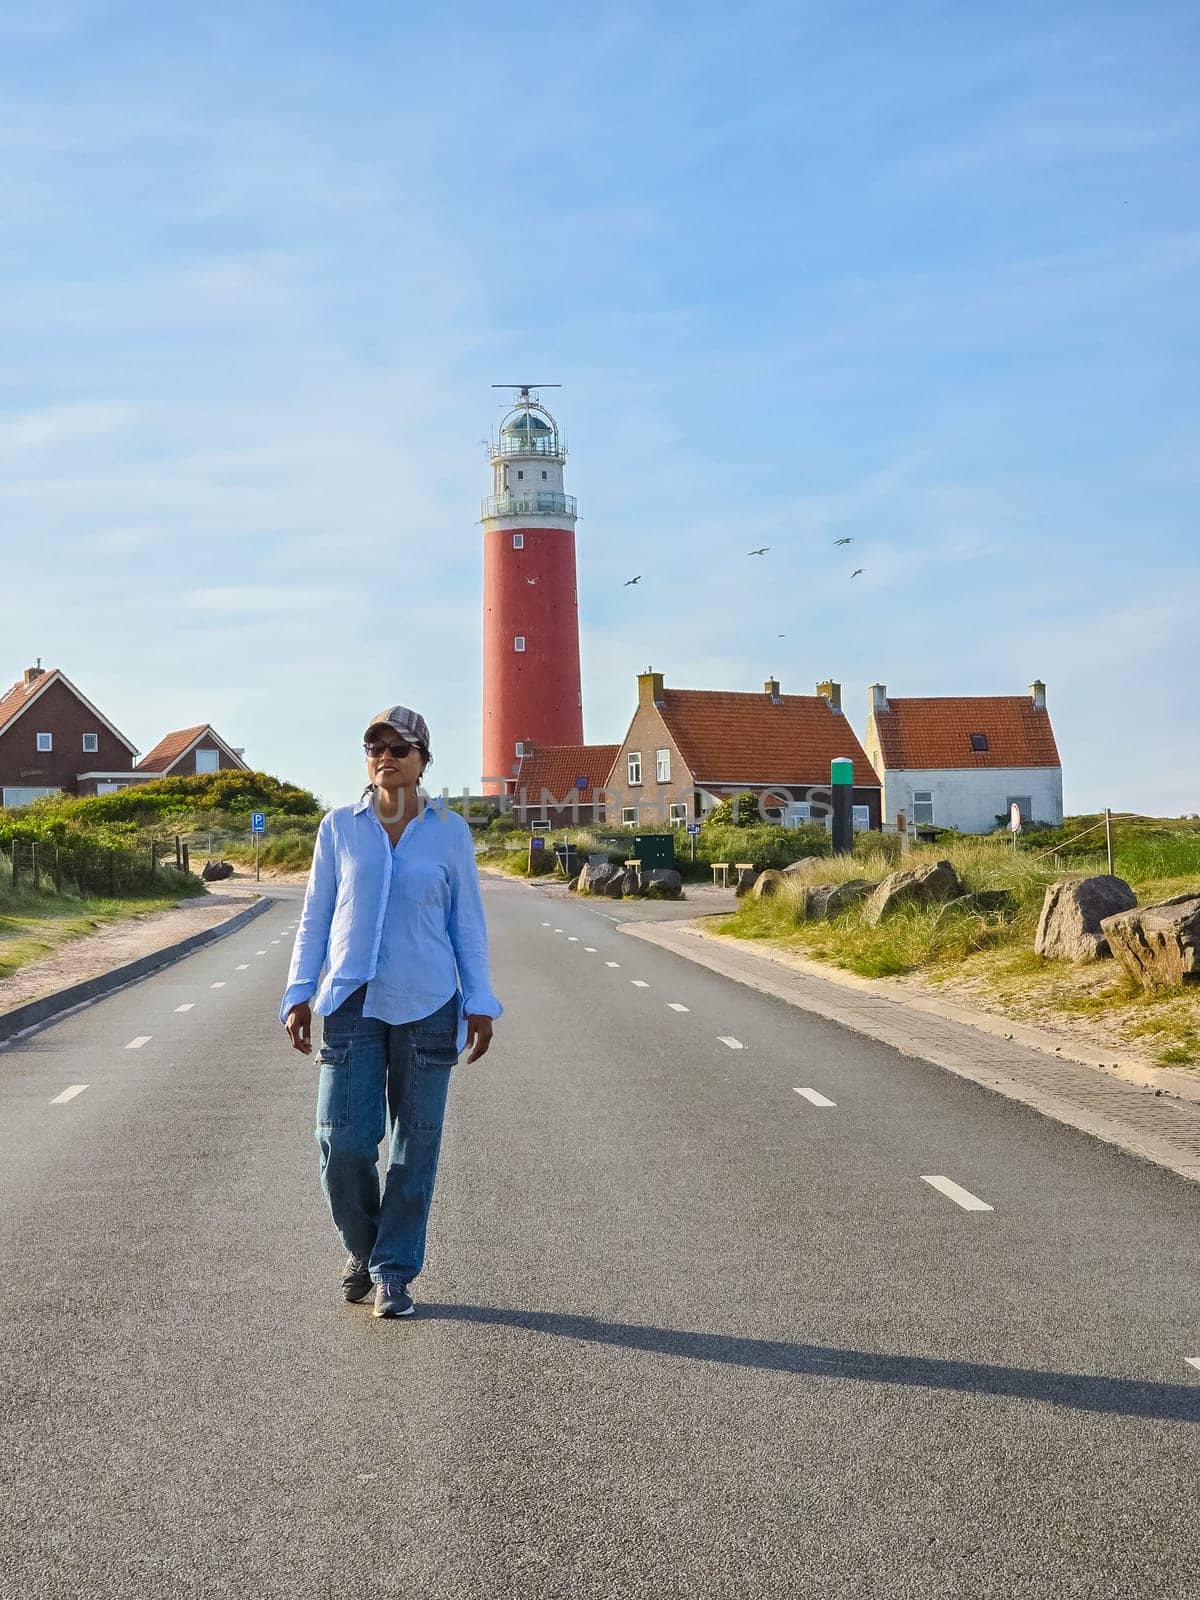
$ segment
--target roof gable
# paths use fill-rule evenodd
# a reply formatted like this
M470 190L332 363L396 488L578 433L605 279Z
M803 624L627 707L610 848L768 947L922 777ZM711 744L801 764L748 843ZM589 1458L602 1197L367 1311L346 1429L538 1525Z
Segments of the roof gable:
M1061 764L1049 713L1024 696L895 698L888 696L888 710L872 712L885 769L931 769L1058 768ZM987 749L973 748L972 736L984 735Z
M139 772L155 772L164 776L206 736L243 770L248 770L244 761L223 741L209 723L167 733L137 766Z
M60 684L119 741L124 744L133 757L137 755L137 747L101 713L60 669L47 669L30 683L18 680L0 699L0 733L6 732L19 717L32 707L53 684Z
M879 787L880 781L845 715L833 711L825 697L665 688L655 706L697 783L829 784L831 760L845 756L852 760L855 786Z

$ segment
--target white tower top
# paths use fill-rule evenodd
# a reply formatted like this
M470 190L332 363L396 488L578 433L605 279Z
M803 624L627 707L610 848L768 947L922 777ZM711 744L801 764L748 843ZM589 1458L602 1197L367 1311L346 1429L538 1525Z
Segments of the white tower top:
M577 516L575 497L565 494L563 472L567 450L556 421L529 386L520 386L517 402L505 416L497 434L488 445L493 474L493 493L482 501L481 520L491 523L499 519L517 519L512 525L541 525L573 528Z

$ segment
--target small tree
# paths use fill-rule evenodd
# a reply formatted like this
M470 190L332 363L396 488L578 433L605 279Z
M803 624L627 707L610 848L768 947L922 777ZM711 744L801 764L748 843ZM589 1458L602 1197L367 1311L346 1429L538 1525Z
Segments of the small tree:
M716 804L703 820L704 825L748 827L762 825L763 821L759 809L759 794L753 791L742 791Z

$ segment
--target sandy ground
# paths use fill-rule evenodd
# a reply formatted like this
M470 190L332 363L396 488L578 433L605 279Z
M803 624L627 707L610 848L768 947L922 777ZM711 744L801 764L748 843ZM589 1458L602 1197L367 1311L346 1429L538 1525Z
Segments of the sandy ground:
M86 936L70 940L46 956L24 966L8 978L0 980L0 1014L68 986L85 981L227 921L247 906L254 897L253 887L228 880L212 893L180 902L175 909L147 913L107 925Z

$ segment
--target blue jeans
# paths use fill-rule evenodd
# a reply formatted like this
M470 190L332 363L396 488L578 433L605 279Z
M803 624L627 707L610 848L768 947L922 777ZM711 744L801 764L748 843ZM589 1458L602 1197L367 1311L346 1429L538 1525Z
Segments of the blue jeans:
M456 1058L457 994L424 1019L396 1025L362 1015L365 985L324 1018L315 1137L320 1150L321 1183L336 1227L348 1252L368 1264L373 1281L410 1281L421 1272L451 1071ZM381 1201L378 1168L379 1145L388 1136L387 1167Z

